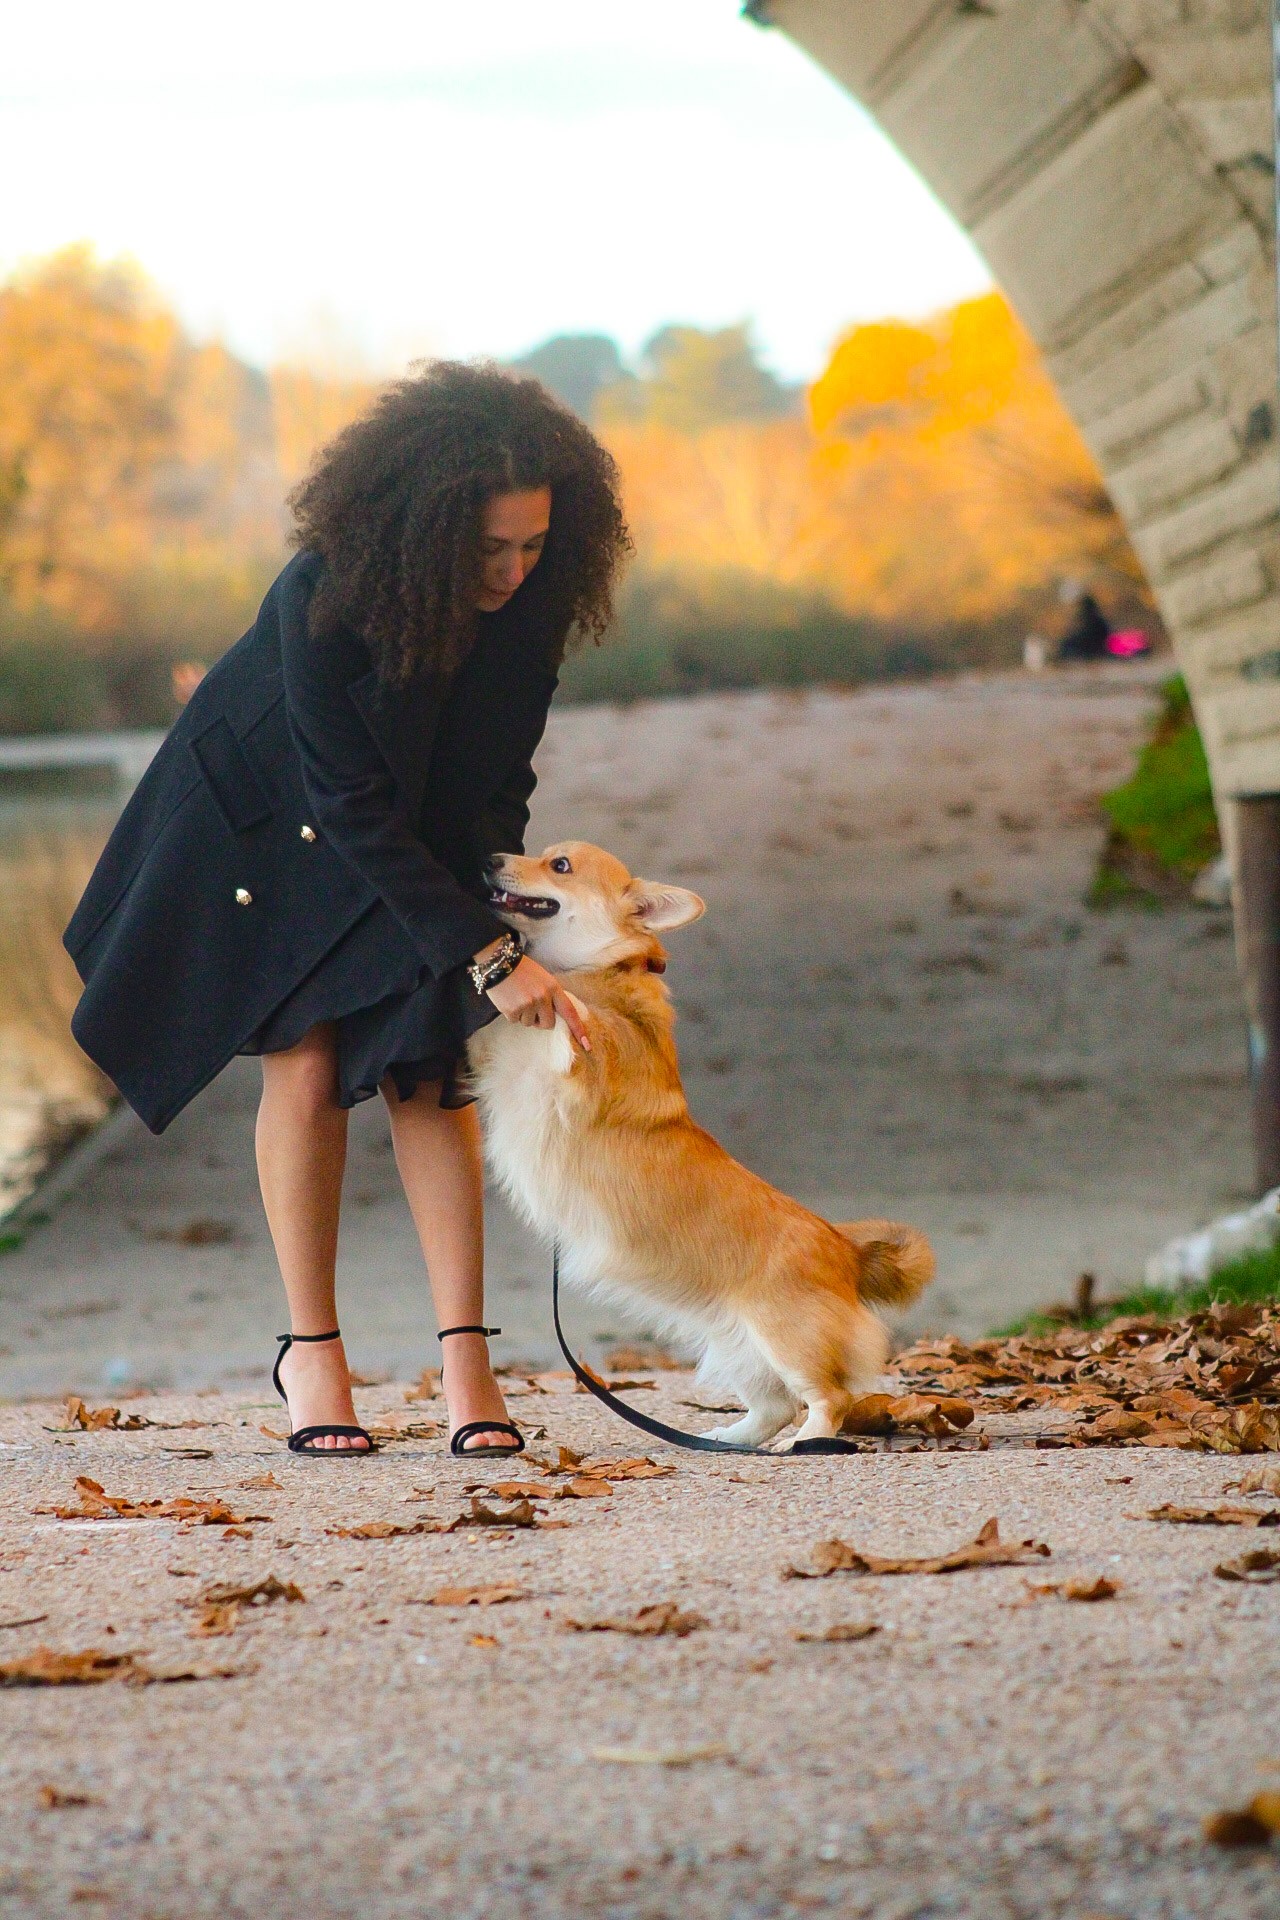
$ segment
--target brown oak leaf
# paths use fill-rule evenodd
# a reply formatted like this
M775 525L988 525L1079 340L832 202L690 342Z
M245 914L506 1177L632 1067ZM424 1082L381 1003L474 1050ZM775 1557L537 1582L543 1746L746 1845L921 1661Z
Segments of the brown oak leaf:
M866 1553L836 1539L820 1542L813 1550L813 1565L810 1569L785 1568L784 1578L822 1578L838 1572L879 1575L937 1574L981 1567L1022 1564L1051 1554L1048 1545L1030 1540L1017 1543L1001 1542L997 1518L987 1520L974 1541L943 1555L916 1557L887 1557Z
M564 1623L568 1630L580 1632L616 1632L635 1636L648 1637L669 1635L683 1637L710 1624L705 1617L695 1612L682 1612L675 1602L661 1602L642 1607L634 1615L627 1618L611 1617L586 1621L567 1618Z

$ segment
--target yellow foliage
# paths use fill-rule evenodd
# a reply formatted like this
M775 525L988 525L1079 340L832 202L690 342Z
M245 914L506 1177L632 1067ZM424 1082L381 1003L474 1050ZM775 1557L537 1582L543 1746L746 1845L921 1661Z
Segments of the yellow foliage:
M844 336L808 396L808 418L737 424L686 437L655 427L615 427L607 436L623 471L627 503L642 561L656 569L744 571L822 594L851 613L914 623L993 619L1027 605L1067 574L1109 573L1133 592L1142 578L1089 454L1047 376L1034 345L999 293L966 302L920 326L894 321L859 326Z
M999 294L986 295L917 325L892 320L851 329L808 394L807 415L779 412L787 397L775 384L752 398L745 333L713 336L716 405L691 418L615 411L603 430L619 461L642 566L671 575L748 575L880 620L940 624L1005 617L1051 589L1062 573L1140 576L1093 466L1028 337ZM218 345L194 345L135 268L98 263L87 248L70 248L0 287L0 575L14 598L48 603L86 635L209 658L240 631L286 547L285 496L322 445L373 401L374 384L286 366L261 374ZM731 417L739 402L760 417Z
M892 320L859 326L839 340L827 368L809 390L810 418L819 435L852 422L862 425L903 421L921 406L929 370L937 359L937 338L926 329Z

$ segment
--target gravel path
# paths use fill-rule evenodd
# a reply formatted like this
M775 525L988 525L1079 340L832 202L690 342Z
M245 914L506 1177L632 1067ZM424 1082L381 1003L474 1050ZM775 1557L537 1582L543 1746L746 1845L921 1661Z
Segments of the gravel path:
M694 1113L753 1167L834 1218L897 1212L934 1236L941 1273L910 1324L978 1333L1068 1292L1086 1267L1109 1289L1137 1279L1147 1252L1244 1198L1250 1173L1242 1023L1228 916L1197 911L1095 915L1081 907L1101 841L1096 794L1125 776L1150 720L1150 675L1116 668L1064 674L996 676L846 693L732 695L555 713L543 751L530 845L572 834L602 842L649 876L685 880L709 899L706 919L670 943L682 1061ZM0 1394L114 1389L127 1382L188 1386L261 1378L281 1306L251 1164L257 1065L238 1061L157 1141L124 1114L95 1142L47 1224L0 1264ZM358 1365L412 1375L429 1356L431 1327L421 1266L376 1101L355 1115L343 1239L343 1321ZM552 1362L546 1259L496 1201L490 1208L490 1317L508 1329L501 1355ZM581 1338L622 1331L578 1309Z
M80 1910L134 1920L283 1915L523 1920L580 1915L622 1920L766 1920L821 1912L897 1920L943 1914L1034 1920L1234 1920L1280 1912L1280 1847L1230 1854L1205 1843L1202 1817L1280 1783L1280 1589L1215 1579L1215 1565L1280 1533L1164 1525L1136 1517L1161 1501L1213 1505L1240 1463L1149 1449L1035 1451L1001 1444L1002 1418L989 1452L906 1451L840 1460L703 1459L656 1450L670 1475L615 1483L609 1496L539 1502L547 1527L344 1539L329 1529L468 1514L467 1487L518 1471L451 1462L437 1438L404 1439L360 1465L298 1462L260 1429L280 1422L258 1395L131 1398L122 1409L164 1424L136 1432L57 1433L61 1410L40 1404L0 1412L0 1663L36 1648L135 1655L153 1675L204 1674L185 1683L0 1690L0 1789L5 1809L0 1915L57 1920ZM969 1541L992 1514L1006 1539L1047 1542L1050 1558L944 1576L783 1578L832 1535L882 1554L937 1552ZM556 1377L512 1397L537 1457L634 1455L627 1430ZM219 1499L253 1520L237 1531L165 1520L65 1521L33 1510L71 1502L77 1475L134 1499ZM200 1595L272 1576L306 1597L243 1610L228 1633L199 1636ZM662 1601L706 1620L686 1637L572 1632L563 1623L625 1616ZM429 1422L435 1409L389 1386L360 1393L361 1415L392 1425ZM662 1374L636 1401L693 1424L688 1375ZM422 1605L442 1587L518 1587L525 1597L485 1608ZM1104 1576L1119 1588L1107 1602L1070 1603L1032 1588ZM879 1629L861 1640L799 1640L853 1622Z

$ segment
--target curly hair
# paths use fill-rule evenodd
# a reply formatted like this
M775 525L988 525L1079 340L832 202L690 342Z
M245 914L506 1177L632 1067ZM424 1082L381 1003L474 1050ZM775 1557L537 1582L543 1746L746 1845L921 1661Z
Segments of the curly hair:
M367 414L350 425L322 450L310 474L290 495L295 545L319 552L326 564L311 604L310 626L316 638L345 626L365 640L383 682L400 685L426 666L448 674L464 659L473 638L482 563L480 540L484 504L499 494L550 486L553 502L547 542L530 580L557 659L570 635L599 639L612 619L614 579L631 543L623 516L616 463L585 425L536 381L494 366L437 361L388 387Z

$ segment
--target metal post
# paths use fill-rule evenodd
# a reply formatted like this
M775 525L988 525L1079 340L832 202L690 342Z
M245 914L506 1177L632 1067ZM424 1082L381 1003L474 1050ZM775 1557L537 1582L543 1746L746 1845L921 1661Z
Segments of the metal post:
M1237 943L1249 1028L1249 1057L1256 1186L1260 1193L1280 1185L1280 793L1240 796L1233 802L1235 827L1234 888L1237 925ZM1276 161L1277 290L1280 301L1280 0L1272 0L1273 97L1273 155ZM1277 371L1280 380L1280 333L1277 337Z
M1260 1194L1280 1185L1280 794L1239 799L1235 803L1237 833L1236 874L1237 941L1249 1027L1249 1056L1256 1185Z

